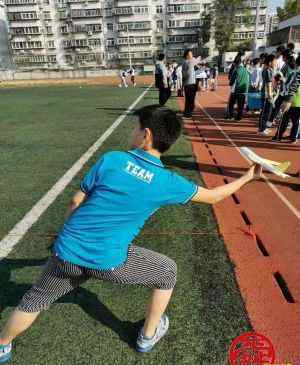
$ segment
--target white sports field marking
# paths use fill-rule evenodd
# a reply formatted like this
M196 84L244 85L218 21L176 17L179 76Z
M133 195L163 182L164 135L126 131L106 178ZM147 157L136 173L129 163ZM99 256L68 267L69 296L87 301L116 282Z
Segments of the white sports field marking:
M105 141L122 122L125 118L144 96L148 92L152 85L150 85L129 107L124 113L117 118L114 122L102 135L73 165L53 186L31 209L9 232L0 242L0 261L6 257L11 252L14 247L24 236L32 226L56 199L59 194L62 193L67 186L83 167L85 163L89 160Z
M263 178L267 184L280 199L290 210L299 220L300 218L300 212L273 184L269 181L268 177L263 174L262 176ZM249 165L253 163L252 162L244 156L241 152L239 148L223 129L222 129L214 119L204 108L201 104L199 104L202 110L220 131L223 135L236 149L239 153L249 164Z

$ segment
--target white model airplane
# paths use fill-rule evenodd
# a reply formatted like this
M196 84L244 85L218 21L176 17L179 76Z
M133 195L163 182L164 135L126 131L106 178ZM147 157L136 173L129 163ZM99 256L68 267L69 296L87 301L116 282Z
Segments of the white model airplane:
M241 147L240 150L243 155L253 162L258 164L262 166L262 168L281 177L285 179L287 178L291 178L291 176L285 173L291 164L291 162L290 161L278 162L265 159L259 156L250 149L247 147Z

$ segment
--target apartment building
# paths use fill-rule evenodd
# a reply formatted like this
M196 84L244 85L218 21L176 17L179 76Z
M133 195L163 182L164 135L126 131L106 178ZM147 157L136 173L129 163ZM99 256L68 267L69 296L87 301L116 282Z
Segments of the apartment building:
M213 0L33 0L0 0L5 2L5 14L8 27L10 43L9 51L11 58L18 69L45 69L60 68L65 69L92 68L99 69L103 68L128 67L130 63L141 67L146 64L153 64L153 60L156 54L163 51L170 60L180 60L186 47L192 48L198 55L201 47L202 56L215 55L213 38L208 44L201 44L201 32L204 16L210 12ZM238 14L236 18L237 27L234 36L235 42L240 42L246 39L251 39L254 35L256 0L248 2L251 15L251 21L244 22L244 13ZM259 39L265 40L266 0L262 0L259 30Z
M153 59L158 52L163 51L173 60L179 60L182 56L184 49L191 46L198 54L201 27L203 16L209 9L212 0L64 0L3 0L5 4L5 10L9 31L11 56L17 68L23 69L46 68L106 68L127 66L131 63L137 66L153 63ZM210 45L206 45L208 54Z
M253 40L255 35L256 17L257 0L251 0L247 1L247 5L248 11L245 11L244 9L236 14L235 21L236 26L233 38L234 43L237 44L244 42L248 40ZM266 41L266 35L268 31L267 17L268 11L267 4L267 0L260 0L258 31L258 41L257 43L258 47L265 45Z

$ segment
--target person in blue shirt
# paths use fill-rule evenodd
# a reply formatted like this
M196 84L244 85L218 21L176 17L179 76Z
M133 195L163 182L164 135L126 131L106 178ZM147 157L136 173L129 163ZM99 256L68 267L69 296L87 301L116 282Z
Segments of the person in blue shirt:
M145 248L136 246L132 243L147 219L161 207L172 204L185 204L189 202L214 204L229 196L251 180L260 176L262 168L253 165L245 175L233 182L210 190L199 186L192 182L165 168L160 158L162 153L166 152L181 135L182 121L175 112L165 107L155 105L144 107L136 112L137 120L133 133L132 148L129 152L109 152L103 155L85 176L78 191L72 199L70 207L70 215L55 241L53 254L46 264L40 278L25 295L5 326L0 336L0 363L4 363L11 358L13 340L31 326L42 310L48 309L51 304L90 278L135 285L143 285L153 290L147 307L145 322L139 333L136 343L136 349L141 352L148 352L168 332L169 320L165 312L171 297L176 281L176 263L168 257Z

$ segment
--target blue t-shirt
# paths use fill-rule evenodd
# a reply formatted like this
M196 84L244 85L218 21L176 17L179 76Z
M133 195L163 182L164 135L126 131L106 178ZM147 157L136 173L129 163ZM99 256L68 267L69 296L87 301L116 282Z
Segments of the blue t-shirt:
M127 260L128 247L139 232L148 218L160 207L172 204L185 204L196 194L198 186L166 168L159 159L141 149L135 149L128 152L110 152L105 154L91 169L84 178L81 184L81 190L89 196L70 217L63 227L55 243L55 252L62 259L75 264L89 268L106 270L118 267Z

